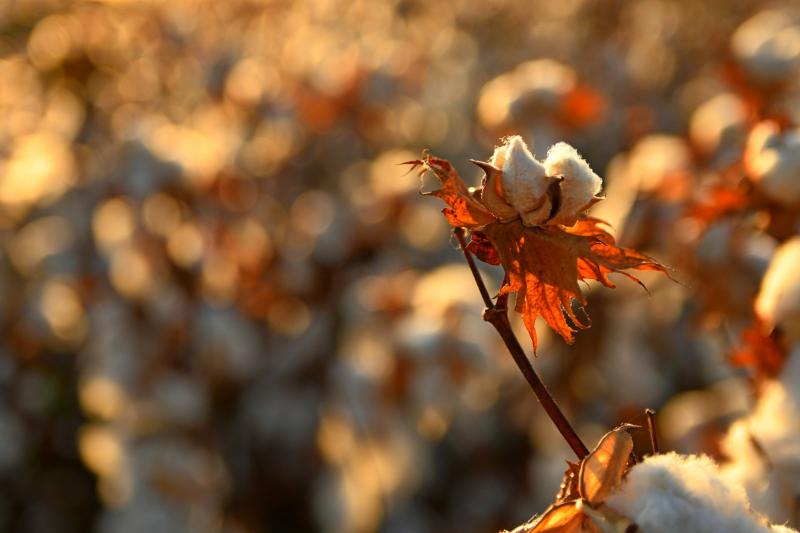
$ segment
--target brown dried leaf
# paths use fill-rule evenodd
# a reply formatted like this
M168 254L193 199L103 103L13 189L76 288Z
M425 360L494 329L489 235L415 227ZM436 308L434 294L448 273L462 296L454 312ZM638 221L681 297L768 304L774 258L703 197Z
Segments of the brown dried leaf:
M611 288L616 287L607 276L616 271L641 284L640 280L623 270L654 270L666 273L666 269L651 258L634 250L616 247L613 236L599 226L603 221L586 216L580 217L574 226L568 228L556 225L540 226L524 226L519 218L506 223L499 221L477 195L472 195L449 161L429 156L422 159L406 162L421 173L431 170L442 183L442 188L425 194L440 197L448 206L443 211L451 226L473 229L472 241L467 248L488 264L502 264L510 280L501 290L500 294L517 293L516 308L523 316L523 321L532 339L535 351L537 343L534 325L537 317L541 317L569 343L573 342L573 333L578 329L588 329L589 325L578 318L572 308L573 299L583 306L587 303L578 286L578 280L594 279Z
M592 504L599 504L605 501L619 486L626 470L633 447L633 440L624 425L607 433L600 441L596 448L582 461L579 476L579 491L582 497Z
M449 207L442 210L445 216L453 227L464 227L470 229L478 229L497 220L491 213L478 199L471 195L468 189L458 174L449 162L443 159L428 156L420 160L409 161L405 163L411 165L413 169L418 168L421 174L429 170L433 172L442 183L443 188L422 194L435 196L443 200Z
M517 293L516 308L523 316L523 320L536 349L537 341L534 325L539 315L569 343L573 342L574 327L584 329L590 326L576 316L572 308L572 301L576 300L582 308L586 303L578 284L579 280L594 279L611 288L615 287L607 275L616 271L641 284L637 278L622 270L628 269L661 271L666 274L668 270L653 259L634 250L616 247L613 237L598 225L603 221L585 216L569 229L558 226L526 227L519 221L489 224L483 230L498 252L502 264L509 276L509 284L501 288L501 294L512 292Z
M582 524L585 518L583 514L579 509L575 501L550 506L544 514L530 522L519 526L509 533L544 533L548 532L557 533L580 533L583 531Z

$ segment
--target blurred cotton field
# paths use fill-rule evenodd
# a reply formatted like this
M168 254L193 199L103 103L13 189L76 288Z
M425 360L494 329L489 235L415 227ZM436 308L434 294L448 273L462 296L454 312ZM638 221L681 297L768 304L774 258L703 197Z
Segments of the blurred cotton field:
M655 408L662 451L709 455L715 481L776 524L800 525L800 8L794 1L490 1L125 1L0 0L0 531L17 532L480 532L514 528L552 503L571 453L533 397L495 332L482 319L483 303L437 203L417 193L431 185L398 165L428 150L451 161L473 186L481 174L467 159L488 160L504 136L520 135L539 160L560 140L574 145L602 180L603 200L590 213L609 222L619 240L671 266L679 283L644 275L650 294L622 280L616 290L587 287L592 324L570 347L542 326L535 366L584 441L591 444L620 421L645 425L644 407ZM495 292L503 273L487 265L484 272ZM636 451L648 451L648 436L634 433ZM531 350L521 321L514 319L526 350Z

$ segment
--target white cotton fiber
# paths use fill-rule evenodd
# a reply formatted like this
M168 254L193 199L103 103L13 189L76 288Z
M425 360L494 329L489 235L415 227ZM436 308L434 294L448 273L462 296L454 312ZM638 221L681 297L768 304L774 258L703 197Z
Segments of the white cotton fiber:
M525 223L531 225L543 223L549 217L551 209L550 199L546 197L547 189L552 180L548 179L544 166L533 156L525 143L520 136L512 136L505 139L504 145L496 149L490 162L503 171L502 186L505 199L519 214Z
M703 456L684 456L672 453L648 457L630 470L620 491L608 500L608 505L634 521L642 531L650 533L705 533L716 532L739 533L767 532L774 531L762 516L750 513L747 495L743 488L726 480L720 474L716 465L710 458Z
M564 178L561 184L560 206L557 214L549 223L554 224L572 225L576 222L577 216L589 206L595 196L600 192L602 185L602 180L590 167L588 163L580 156L576 149L564 142L559 142L549 149L544 165L546 171L549 176L560 176Z

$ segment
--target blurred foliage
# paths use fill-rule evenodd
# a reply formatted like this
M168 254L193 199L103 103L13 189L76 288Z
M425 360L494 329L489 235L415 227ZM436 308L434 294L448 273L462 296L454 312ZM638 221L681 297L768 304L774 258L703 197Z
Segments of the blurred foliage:
M561 138L575 145L605 180L606 207L597 206L624 240L677 267L687 287L648 280L652 299L627 286L610 293L588 291L593 326L569 349L541 330L538 368L588 443L617 421L643 422L642 407L659 407L665 447L715 453L721 430L748 407L747 380L723 360L737 332L747 326L760 277L776 243L797 232L791 209L759 211L721 222L683 215L697 194L739 160L751 123L770 116L797 125L799 29L787 10L753 22L761 1L454 1L111 1L3 0L0 4L0 383L0 530L25 532L490 531L518 524L551 502L569 453L533 399L490 328L481 322L481 302L435 203L417 196L418 181L398 165L428 148L454 162L487 158L501 135L520 132L539 152Z

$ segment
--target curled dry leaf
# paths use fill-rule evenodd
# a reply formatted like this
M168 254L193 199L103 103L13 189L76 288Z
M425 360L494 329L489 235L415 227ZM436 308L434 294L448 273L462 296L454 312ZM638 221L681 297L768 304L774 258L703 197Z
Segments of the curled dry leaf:
M566 533L627 532L636 530L635 524L630 520L605 504L606 499L618 490L629 467L633 442L628 430L636 426L622 425L609 432L601 439L596 448L577 465L570 463L560 490L556 502L540 516L514 529L511 533Z
M590 523L585 526L586 517L578 507L575 501L559 504L552 506L542 515L533 521L520 525L509 533L579 533L585 531L599 531Z
M420 168L423 172L430 169L442 183L442 188L422 194L438 197L450 207L444 209L443 213L453 227L462 227L470 229L478 229L496 220L494 216L477 198L473 197L461 178L450 163L443 159L428 156L423 159L405 162L415 168Z
M516 310L521 313L536 350L537 340L534 324L540 315L567 343L573 343L575 330L589 328L588 318L580 319L572 308L573 299L582 309L586 302L578 285L579 280L597 280L607 287L615 287L609 277L612 272L620 273L641 284L639 280L624 270L653 270L667 274L666 268L651 258L634 250L618 247L612 235L601 227L602 221L581 214L576 223L569 227L556 224L546 225L526 225L524 218L518 217L510 220L494 214L490 206L481 201L482 190L471 193L450 163L442 159L427 156L423 159L407 162L415 168L432 171L442 183L442 188L426 194L438 197L449 206L442 211L453 227L462 227L472 230L472 238L468 248L480 259L490 264L502 264L509 280L499 294L516 293ZM485 164L481 168L488 172L494 171ZM543 189L546 193L552 189L549 185Z
M624 426L607 433L596 447L581 463L579 478L579 491L582 497L592 503L603 502L620 486L623 476L627 469L630 456L633 449L633 440Z

